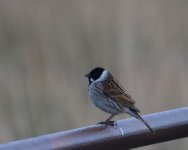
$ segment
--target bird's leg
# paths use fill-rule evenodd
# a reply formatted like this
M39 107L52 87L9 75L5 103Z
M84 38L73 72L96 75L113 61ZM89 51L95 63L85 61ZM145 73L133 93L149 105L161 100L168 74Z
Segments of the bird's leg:
M117 122L113 121L110 120L116 115L114 115L113 114L108 118L107 119L105 122L107 125L116 126L117 126Z
M99 122L98 124L103 124L113 126L117 126L117 122L113 121L110 120L116 115L114 115L113 114L108 118L106 118L108 119L103 122Z

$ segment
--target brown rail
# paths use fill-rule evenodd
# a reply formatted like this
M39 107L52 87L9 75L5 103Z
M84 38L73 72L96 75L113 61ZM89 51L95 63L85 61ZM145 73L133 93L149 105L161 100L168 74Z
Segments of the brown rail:
M0 149L5 150L48 150L59 149L74 150L72 149L81 150L96 150L103 149L114 150L129 149L148 145L167 141L187 137L188 135L188 107L176 109L142 116L154 130L156 132L153 134L139 121L133 118L118 121L118 127L107 127L103 125L95 125L81 128L72 130L64 131L58 133L41 136L23 140L8 143L4 144L0 144Z

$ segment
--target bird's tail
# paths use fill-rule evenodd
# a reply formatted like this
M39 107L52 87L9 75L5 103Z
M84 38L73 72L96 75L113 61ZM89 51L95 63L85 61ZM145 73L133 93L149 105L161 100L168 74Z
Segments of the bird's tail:
M130 115L136 118L146 125L151 132L154 133L153 129L149 126L147 122L140 116L138 112L133 109L129 108L130 111L129 112Z

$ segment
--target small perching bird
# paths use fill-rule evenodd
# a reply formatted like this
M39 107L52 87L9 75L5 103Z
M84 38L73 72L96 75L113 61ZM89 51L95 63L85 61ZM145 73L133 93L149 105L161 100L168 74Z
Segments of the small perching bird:
M135 106L135 102L132 98L125 90L120 83L117 82L110 72L100 67L96 67L87 74L85 75L88 79L89 80L89 84L88 89L89 95L92 101L97 107L111 115L106 121L102 122L100 122L101 124L112 125L112 126L116 125L116 122L111 120L114 116L119 114L126 113L136 118L145 124L151 132L153 132L152 128L149 126L139 114L139 109Z

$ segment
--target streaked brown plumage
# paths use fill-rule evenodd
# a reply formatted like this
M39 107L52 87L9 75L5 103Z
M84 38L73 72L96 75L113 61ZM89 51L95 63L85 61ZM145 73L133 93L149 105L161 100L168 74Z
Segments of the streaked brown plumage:
M135 102L132 98L123 87L120 83L116 82L118 81L114 79L113 76L109 76L108 80L105 80L103 83L103 93L108 97L111 99L112 99L123 106L133 108L131 109L135 109L135 111L140 112L139 109L134 106Z

